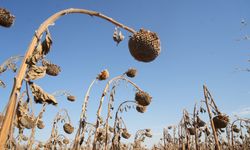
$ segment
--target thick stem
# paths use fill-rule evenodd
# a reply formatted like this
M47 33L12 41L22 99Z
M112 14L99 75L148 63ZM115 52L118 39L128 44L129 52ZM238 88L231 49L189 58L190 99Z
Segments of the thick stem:
M79 9L71 8L69 9L63 10L53 15L46 20L44 22L38 29L35 34L24 57L18 73L16 77L15 78L14 83L11 94L9 100L8 106L2 126L0 134L0 149L4 149L4 146L10 133L9 134L12 122L13 124L13 116L15 115L15 111L17 102L17 95L19 95L24 77L26 72L27 67L26 60L30 57L31 57L34 51L34 50L38 43L40 39L39 39L49 26L62 16L73 13L87 14L92 16L96 16L106 20L111 23L124 29L132 33L135 33L136 31L114 20L113 19L98 12L83 9Z
M208 114L209 114L210 122L213 132L215 143L215 144L217 148L217 150L220 150L221 149L218 141L218 138L216 130L214 126L214 124L212 116L209 105L208 104L208 91L206 86L204 85L203 84L204 95L207 108Z

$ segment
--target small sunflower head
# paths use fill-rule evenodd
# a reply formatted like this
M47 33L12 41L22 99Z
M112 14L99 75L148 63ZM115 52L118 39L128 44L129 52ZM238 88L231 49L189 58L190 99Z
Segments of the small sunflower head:
M107 80L105 79L109 78L109 73L107 69L103 70L99 75L98 73L97 79L101 81L102 80Z
M131 78L135 77L137 73L137 70L135 68L132 68L128 69L128 71L126 73L127 76Z
M76 97L72 95L68 95L70 96L67 96L67 100L73 102L76 100Z
M68 134L69 134L73 133L74 129L74 127L69 123L65 123L63 127L64 131Z
M135 94L135 99L139 105L146 106L147 106L151 103L152 97L147 93L143 91L140 91Z
M14 23L15 17L14 15L13 15L7 10L3 8L0 8L0 25L4 27L12 27L10 26Z
M128 129L123 129L122 136L124 139L128 139L132 136L131 135L127 130Z

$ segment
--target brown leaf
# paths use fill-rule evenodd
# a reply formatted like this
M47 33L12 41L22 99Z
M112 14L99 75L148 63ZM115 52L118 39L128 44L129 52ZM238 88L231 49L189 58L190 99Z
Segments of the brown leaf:
M31 65L35 65L37 62L43 58L42 50L42 46L39 42L39 44L36 48L31 57L27 59L26 63L30 65L31 67Z
M52 39L50 34L48 30L47 30L45 39L42 43L42 50L44 55L47 55L49 52L52 45Z
M57 105L57 102L54 96L47 93L43 91L43 89L37 85L33 83L31 83L30 86L32 93L34 97L35 102L39 103L43 103L45 102L50 104Z
M39 66L39 67L35 65L32 65L29 69L28 74L27 72L26 78L29 80L35 80L41 78L43 78L46 74L46 67L42 66Z

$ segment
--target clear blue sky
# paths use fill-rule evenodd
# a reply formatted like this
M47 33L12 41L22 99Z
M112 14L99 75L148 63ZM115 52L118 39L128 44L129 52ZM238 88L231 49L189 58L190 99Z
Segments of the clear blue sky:
M113 78L131 67L138 68L138 75L133 81L143 89L153 95L153 101L146 113L142 115L133 110L123 115L128 127L133 134L137 129L152 128L155 134L161 134L162 128L170 124L178 123L181 117L182 108L186 108L191 111L195 101L200 101L203 97L202 85L206 84L213 95L220 110L230 115L250 107L250 86L249 73L234 70L237 68L249 68L250 41L245 40L239 41L235 40L250 34L250 0L213 0L209 1L193 0L186 1L176 0L172 1L168 0L157 1L153 0L133 0L119 1L115 0L103 1L83 0L71 1L67 0L19 1L0 0L0 6L8 9L17 17L14 26L10 28L0 28L0 40L1 62L14 55L24 55L27 48L35 31L46 18L60 10L68 8L83 8L98 11L111 17L137 30L145 28L158 33L161 40L162 52L156 60L150 63L142 63L134 60L129 53L127 44L130 34L122 29L126 39L117 46L112 39L114 25L98 18L75 14L66 16L57 21L50 29L54 43L51 52L46 58L61 66L63 72L57 77L46 77L36 82L49 92L53 92L60 89L64 89L69 91L79 99L74 103L70 103L62 97L58 97L59 105L55 107L50 105L44 115L47 125L44 131L39 131L41 136L37 138L43 140L49 137L52 119L60 108L67 108L69 112L74 125L77 126L79 116L84 95L92 79L102 70L107 68ZM105 85L105 82L97 82L91 94L88 112L90 121L94 121L98 103L102 90ZM0 76L0 78L7 83L7 89L0 89L1 101L1 110L6 105L12 85L13 78L15 74L8 72ZM133 88L122 83L117 92L116 105L126 99L133 99ZM249 23L244 28L241 23L242 18ZM160 138L156 135L154 141ZM103 114L107 111L105 107ZM243 115L248 118L250 115Z

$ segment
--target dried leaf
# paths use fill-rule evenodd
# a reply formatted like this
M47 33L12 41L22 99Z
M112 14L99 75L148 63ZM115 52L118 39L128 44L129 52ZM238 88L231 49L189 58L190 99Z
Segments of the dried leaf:
M54 96L47 93L43 91L43 89L37 85L33 83L31 83L30 86L32 93L34 97L35 102L40 103L44 103L44 102L55 105L57 104L57 102Z
M113 35L113 39L117 44L118 45L123 39L124 41L124 36L120 30L116 27L114 32Z
M7 65L7 69L9 69L13 71L14 72L18 71L17 70L16 64L12 62Z
M39 43L35 50L30 58L27 59L26 63L30 65L31 67L31 65L35 65L37 62L43 58L42 47L41 43Z
M20 60L20 59L24 57L22 56L13 56L11 57L4 62L0 67L0 74L4 72L8 69L10 69L14 72L16 72L17 68L16 66L16 62Z
M42 53L45 55L47 55L49 52L52 45L52 39L50 34L48 30L47 30L45 39L42 43Z
M35 80L41 78L42 78L46 75L46 71L47 67L41 66L37 67L39 66L33 65L29 68L28 74L27 72L26 78L29 80Z
M1 80L0 81L0 86L4 88L6 87L5 83Z

